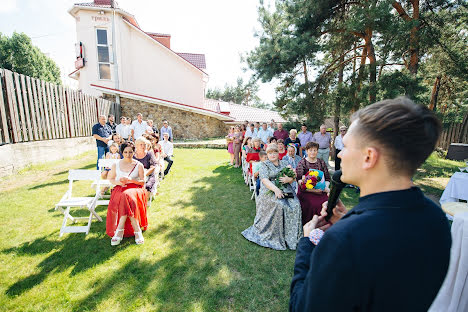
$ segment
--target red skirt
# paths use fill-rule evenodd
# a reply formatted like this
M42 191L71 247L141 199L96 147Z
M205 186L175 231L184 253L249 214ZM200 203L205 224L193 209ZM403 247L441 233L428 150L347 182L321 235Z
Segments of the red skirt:
M312 219L315 214L320 216L322 208L323 203L329 199L326 193L319 194L303 191L299 188L297 196L300 202L302 213L302 224L304 225Z
M107 213L106 226L106 233L111 237L113 237L117 228L120 218L126 215L135 218L139 223L142 230L146 230L148 224L147 219L147 205L146 190L140 186L135 184L128 184L125 188L119 185L114 187L112 191ZM127 218L124 229L124 237L129 237L134 236L134 231L129 218Z

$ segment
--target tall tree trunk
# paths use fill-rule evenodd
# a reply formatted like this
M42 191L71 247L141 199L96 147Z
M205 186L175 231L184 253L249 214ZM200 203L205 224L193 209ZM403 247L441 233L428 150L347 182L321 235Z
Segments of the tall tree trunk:
M374 47L372 41L372 29L368 28L366 31L365 42L367 49L367 58L369 59L370 71L369 81L370 83L369 97L370 103L374 103L376 100L376 82L377 74L376 59Z
M410 57L409 70L411 74L416 75L418 70L419 62L419 23L415 23L417 21L419 22L419 0L412 0L413 12L413 16L412 20L414 24L410 31Z
M468 142L463 142L463 139L466 134L467 132L468 134L468 113L466 113L463 121L462 124L461 130L459 135L458 142L462 143L466 143Z
M357 78L356 83L356 89L354 97L354 101L353 106L351 110L352 113L358 110L359 108L360 102L358 96L358 94L361 90L362 86L362 82L364 78L364 74L366 58L367 54L367 47L366 45L363 49L361 56L361 60Z
M429 107L430 110L435 111L436 111L437 105L438 97L440 86L441 77L439 74L436 78L432 91L431 99Z
M335 103L334 118L334 138L336 138L338 134L339 130L339 124L341 112L342 99L341 96L338 96ZM338 91L342 91L340 90L343 84L344 63L344 55L342 54L340 58L340 63L343 64L339 67L338 78ZM333 153L336 159L336 150L334 146L333 147Z

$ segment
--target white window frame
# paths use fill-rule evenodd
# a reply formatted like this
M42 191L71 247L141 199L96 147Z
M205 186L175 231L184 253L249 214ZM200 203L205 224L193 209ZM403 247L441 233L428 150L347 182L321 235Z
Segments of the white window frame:
M96 48L96 53L97 68L98 76L99 80L107 81L111 81L112 79L112 75L110 59L110 47L108 33L108 29L99 27L100 28L95 28ZM99 47L106 47L108 48L109 58L109 62L99 62ZM99 65L101 64L108 64L109 66L110 79L105 78L101 78L101 75ZM106 45L98 43L98 33L97 35L98 30L104 30L106 31L107 43Z

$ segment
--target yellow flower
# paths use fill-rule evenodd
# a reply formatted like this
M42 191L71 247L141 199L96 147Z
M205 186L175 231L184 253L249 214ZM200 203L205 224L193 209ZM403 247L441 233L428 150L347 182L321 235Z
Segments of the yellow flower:
M318 177L318 171L314 171L310 174L316 177Z
M314 187L311 180L308 180L306 183L306 188L308 189L312 189Z

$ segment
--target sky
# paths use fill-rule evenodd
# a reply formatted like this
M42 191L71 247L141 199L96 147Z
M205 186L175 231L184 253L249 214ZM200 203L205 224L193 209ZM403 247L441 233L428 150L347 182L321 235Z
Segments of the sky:
M253 34L260 29L257 17L258 0L179 0L175 1L161 0L117 0L119 7L134 15L141 28L145 31L171 34L171 48L177 52L201 53L206 55L207 71L210 77L207 88L223 87L225 83L235 84L237 77L243 77L246 81L252 73L241 70L247 66L241 62L241 56L254 48L258 45L258 40ZM62 79L66 85L71 85L73 81L68 80L67 74L73 72L75 55L74 45L76 41L75 21L68 12L74 3L83 2L93 2L90 0L1 0L0 11L0 32L10 36L14 31L23 32L32 38L33 44L37 46L58 64L62 73ZM259 95L264 102L271 103L275 96L273 83L261 84Z

